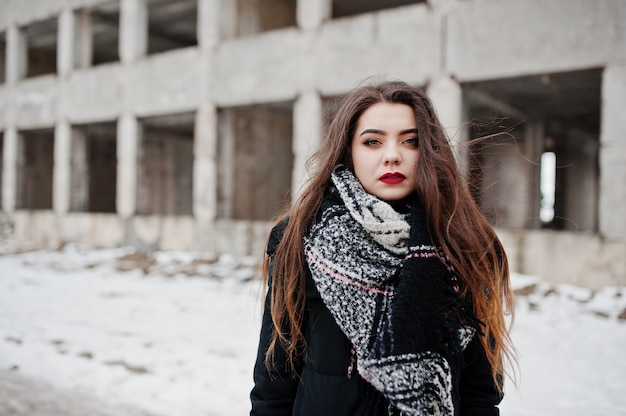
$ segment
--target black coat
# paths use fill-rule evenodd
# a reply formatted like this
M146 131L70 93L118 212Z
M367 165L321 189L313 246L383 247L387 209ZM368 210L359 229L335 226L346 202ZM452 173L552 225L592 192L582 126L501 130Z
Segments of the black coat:
M298 377L292 377L284 362L284 352L277 346L276 367L270 375L265 367L264 358L270 342L273 328L269 306L269 295L266 300L257 358L254 370L254 387L251 392L252 409L250 414L254 416L374 416L388 415L388 403L384 397L358 375L350 341L340 329L322 300L311 275L307 272L306 297L306 313L303 325L306 342L306 354L297 369ZM456 415L467 416L499 416L497 405L501 401L491 375L491 368L477 335L465 350L460 385L461 403ZM282 234L284 225L273 228L268 245L268 255L273 255Z

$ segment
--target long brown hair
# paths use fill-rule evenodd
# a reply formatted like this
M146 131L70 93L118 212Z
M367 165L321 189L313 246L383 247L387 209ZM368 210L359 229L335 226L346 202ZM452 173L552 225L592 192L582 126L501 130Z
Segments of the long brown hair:
M274 327L272 339L265 358L266 366L271 369L278 343L285 350L289 366L293 369L296 361L300 359L305 345L302 327L305 306L306 266L303 253L303 236L320 206L332 172L339 163L351 166L350 145L358 121L362 113L374 104L381 102L408 105L413 109L417 124L420 155L416 169L418 181L416 190L424 202L427 217L435 238L441 246L464 284L464 296L470 299L475 314L484 324L481 341L491 364L496 385L500 388L504 367L503 358L513 361L513 350L504 314L513 312L513 298L509 285L509 271L507 258L500 240L473 200L460 172L451 147L431 103L422 90L399 81L388 81L359 87L349 93L333 118L326 137L319 150L309 161L308 166L315 166L315 172L309 179L300 196L280 218L290 217L284 233L272 259L273 263L269 296ZM269 261L266 257L264 279L268 279Z

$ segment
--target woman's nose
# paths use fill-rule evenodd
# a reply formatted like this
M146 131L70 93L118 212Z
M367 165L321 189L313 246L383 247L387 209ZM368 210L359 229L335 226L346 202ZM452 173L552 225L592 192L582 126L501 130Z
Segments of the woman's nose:
M399 152L396 146L389 145L386 150L385 148L384 160L384 164L387 165L394 165L399 163L401 159L401 157Z

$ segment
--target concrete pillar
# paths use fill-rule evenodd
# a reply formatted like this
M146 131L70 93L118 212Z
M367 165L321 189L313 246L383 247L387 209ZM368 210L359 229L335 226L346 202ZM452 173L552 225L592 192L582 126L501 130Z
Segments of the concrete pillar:
M6 46L7 42L6 37L6 33L2 32L0 35L0 85L6 83L6 71L7 67L6 60Z
M74 66L74 57L75 23L74 12L71 10L63 10L59 16L59 20L57 44L57 71L59 76L65 75L71 72Z
M541 203L541 157L544 147L544 126L543 122L537 121L528 121L526 125L523 150L524 154L524 159L520 161L526 169L517 172L524 181L526 185L520 192L523 197L521 201L525 208L519 212L526 218L519 218L526 229L537 229L541 227L540 215ZM514 202L513 198L507 198L512 204L511 211L515 210Z
M93 26L91 11L84 9L74 13L74 24L73 39L75 52L73 58L75 67L80 69L90 67L92 64L94 43Z
M128 218L136 214L137 202L138 164L141 140L141 127L138 120L132 115L125 114L120 117L118 121L117 132L117 158L118 162L117 169L117 191L116 198L117 212L121 217Z
M323 109L321 97L317 92L313 91L301 93L294 105L293 122L293 139L292 146L294 154L294 163L292 177L292 199L295 200L300 194L302 186L308 178L305 165L310 156L319 149L322 140L323 128Z
M466 116L466 111L464 103L462 89L459 83L447 74L441 74L431 81L427 89L427 93L434 106L439 119L452 143L461 171L465 176L467 173L468 153L465 145L468 134L467 127L464 123Z
M25 37L19 29L15 26L11 26L7 28L6 44L6 83L9 84L15 83L26 76L27 70L27 46Z
M71 127L69 123L65 121L59 121L55 128L54 151L53 180L53 211L57 214L66 214L69 210L69 206L71 190L71 184L70 177L71 173L70 166L71 138Z
M237 1L227 0L212 0L215 2L219 3L219 28L218 30L220 39L223 39L235 37L239 35L238 31L238 20L239 22Z
M231 15L235 19L230 21L234 26L235 31L233 36L245 36L254 34L263 31L263 28L259 13L259 2L253 1L232 1L233 5L229 7ZM232 34L232 27L230 30Z
M16 204L17 170L17 158L18 136L16 129L11 127L7 127L4 132L3 147L3 162L2 166L3 170L2 179L2 210L5 212L11 212L15 210Z
M196 221L196 227L197 233L196 240L199 249L215 250L215 241L213 230L213 225L216 218L217 205L217 112L214 106L206 104L197 109L195 121L193 180L193 214Z
M318 28L326 21L330 19L332 12L332 0L317 0L313 1L309 0L298 0L297 3L296 17L297 23L300 28L305 30Z
M229 219L233 218L234 208L234 203L236 195L235 190L235 176L237 167L236 160L236 144L237 140L236 129L236 117L235 110L231 108L226 110L221 113L217 121L217 136L219 139L219 147L216 143L216 179L219 185L216 189L216 218Z
M604 69L602 84L602 102L599 157L600 163L599 221L599 230L602 236L612 239L626 241L626 219L624 215L626 211L626 166L626 118L623 113L626 106L626 64L611 64Z
M216 45L220 38L220 27L221 23L220 18L222 10L222 2L217 0L198 0L198 8L197 35L200 48L210 48Z
M217 185L216 181L217 173L217 110L211 105L204 105L196 111L194 146L193 213L195 218L204 222L209 222L215 220L216 206L216 193Z
M560 185L559 195L562 199L559 206L561 210L555 214L564 219L558 218L557 220L563 229L574 231L596 232L598 228L598 196L599 184L597 135L573 126L567 129L567 147L557 157L557 165L563 167L558 169L559 177L558 181Z
M71 133L70 158L70 185L72 191L70 197L70 210L82 212L88 211L89 206L89 178L88 145L88 138L84 131L80 129L72 129Z
M146 55L147 51L148 25L148 13L146 0L120 0L120 37L119 42L120 60L123 62L132 62Z

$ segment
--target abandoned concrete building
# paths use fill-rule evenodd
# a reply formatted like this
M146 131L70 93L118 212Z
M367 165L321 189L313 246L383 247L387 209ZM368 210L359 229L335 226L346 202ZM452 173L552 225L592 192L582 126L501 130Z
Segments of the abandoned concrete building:
M504 241L513 271L542 276L545 280L591 286L626 285L626 1L619 0L0 0L0 172L2 209L0 229L4 237L21 243L79 242L103 248L132 244L147 249L199 250L260 256L275 210L295 195L306 177L305 161L320 144L335 100L369 75L403 80L426 89L450 135L469 180L479 185L474 195ZM490 137L476 143L467 140L475 137Z

